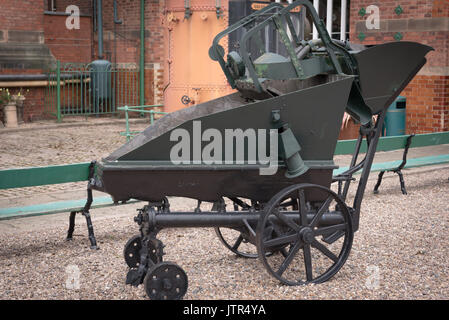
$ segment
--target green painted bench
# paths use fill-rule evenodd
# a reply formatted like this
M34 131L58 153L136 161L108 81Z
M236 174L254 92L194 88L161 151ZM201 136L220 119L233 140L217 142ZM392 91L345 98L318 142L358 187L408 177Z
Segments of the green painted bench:
M441 132L425 134L397 136L384 137L380 138L376 151L391 151L404 149L402 160L392 161L380 163L375 163L372 165L371 172L379 171L378 180L374 188L374 193L377 193L382 181L383 176L385 172L391 172L398 174L402 193L407 195L403 175L401 170L405 168L410 168L419 167L449 163L449 145L448 146L448 154L437 155L408 159L407 158L408 149L420 147L442 145L449 144L449 132ZM356 140L345 140L338 142L335 154L352 154L356 144ZM334 171L335 176L336 175L345 171L349 168L345 167ZM367 146L365 141L361 148L361 152L366 152Z

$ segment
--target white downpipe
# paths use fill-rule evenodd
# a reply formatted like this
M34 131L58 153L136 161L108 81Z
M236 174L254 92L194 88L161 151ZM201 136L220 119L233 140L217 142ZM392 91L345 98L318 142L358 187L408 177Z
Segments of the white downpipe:
M340 24L341 28L340 33L340 39L341 41L345 41L346 39L346 33L347 15L347 0L341 0L341 20Z
M313 23L313 39L318 39L318 32L315 25ZM319 16L319 0L314 0L313 3L315 9Z
M287 31L287 34L291 42L292 40L293 42L293 38L292 35L290 31L290 28L286 25L285 27ZM293 1L294 0L287 0L288 4L291 4Z
M326 28L328 32L332 39L332 26L333 8L333 0L327 0L327 11L326 24Z

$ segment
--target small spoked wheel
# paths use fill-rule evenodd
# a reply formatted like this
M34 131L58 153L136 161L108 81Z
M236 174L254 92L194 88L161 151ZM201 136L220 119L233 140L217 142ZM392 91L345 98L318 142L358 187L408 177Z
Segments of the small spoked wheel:
M131 237L125 245L123 255L124 253L124 258L127 265L131 268L138 268L140 261L141 256L140 252L142 248L141 237L140 235L136 235ZM148 246L149 253L149 257L154 263L158 263L158 258L156 249L150 240Z
M346 261L349 255L353 239L353 230L351 216L347 207L337 194L323 186L311 184L298 184L283 189L268 202L258 222L256 242L258 251L258 255L268 272L281 282L288 285L299 285L311 283L321 283L327 281L339 271ZM287 209L283 204L288 198L298 204ZM266 252L280 252L267 257ZM279 251L278 247L283 247L284 251Z
M182 268L175 264L170 262L162 262L152 266L147 272L144 281L144 287L148 297L152 300L181 300L186 293L188 286L188 279L186 274Z

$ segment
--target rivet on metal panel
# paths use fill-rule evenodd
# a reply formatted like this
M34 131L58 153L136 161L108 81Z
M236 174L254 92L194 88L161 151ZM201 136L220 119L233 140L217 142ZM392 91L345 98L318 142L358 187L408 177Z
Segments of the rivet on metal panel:
M274 122L274 123L279 121L281 119L280 110L272 110L272 122Z

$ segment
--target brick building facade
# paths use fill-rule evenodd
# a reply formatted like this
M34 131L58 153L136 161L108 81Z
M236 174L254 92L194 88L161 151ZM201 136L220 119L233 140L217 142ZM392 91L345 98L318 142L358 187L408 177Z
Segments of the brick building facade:
M364 0L348 0L349 8L349 36L351 41L367 45L395 41L415 41L432 46L435 50L428 55L428 62L416 77L402 93L407 99L407 133L419 133L449 130L449 0L394 0L386 1ZM89 63L97 58L98 43L94 10L94 0L2 0L0 4L0 74L42 74L54 61ZM133 64L138 67L140 56L140 0L116 0L117 13L114 17L114 0L103 0L104 42L104 58L116 64ZM164 22L167 18L165 1L145 0L145 100L147 104L163 103L165 47L168 40L164 38ZM25 106L25 121L49 116L43 113L45 87L30 87ZM362 12L370 5L377 5L380 10L380 30L370 30L366 28L366 21L369 15ZM79 30L68 30L65 25L68 16L65 12L68 5L77 5L81 13ZM327 1L321 1L321 8L325 7ZM210 0L212 7L216 1Z
M406 133L421 133L443 131L449 131L449 1L445 0L386 1L362 0L352 0L350 10L350 41L366 44L377 44L394 41L413 41L428 45L436 49L427 55L427 63L414 79L401 94L407 98L406 115ZM377 5L380 10L380 29L367 30L365 22L368 16L362 13L370 5Z
M87 64L98 59L98 42L93 0L2 0L0 4L0 75L36 75L46 73L48 69L54 68L57 60L63 63L80 63ZM117 23L114 22L114 0L103 0L104 58L118 65L123 65L129 68L139 69L140 53L140 0L117 0ZM146 104L162 104L164 40L161 19L161 11L165 2L153 0L145 0L145 100ZM54 117L45 112L47 88L34 83L27 82L19 87L9 87L11 92L16 92L21 88L28 90L25 102L24 121ZM70 15L65 11L69 5L76 5L80 10L80 28L68 29L65 24ZM0 87L5 84L0 78Z

